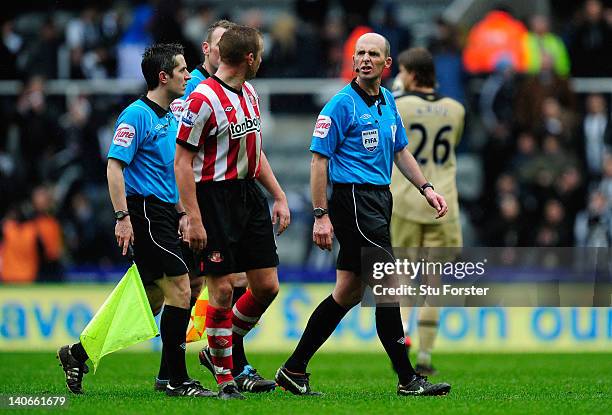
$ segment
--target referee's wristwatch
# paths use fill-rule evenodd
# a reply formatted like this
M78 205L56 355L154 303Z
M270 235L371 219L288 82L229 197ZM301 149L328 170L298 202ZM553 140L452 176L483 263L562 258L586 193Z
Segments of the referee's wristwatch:
M313 209L313 214L315 218L320 218L328 214L328 210L324 208L318 207Z
M129 216L129 211L125 210L117 210L119 211L115 211L114 214L115 219L119 221L123 219L128 216Z
M433 190L435 190L433 184L429 182L424 183L419 189L419 190L422 195L424 195L425 189L430 188Z

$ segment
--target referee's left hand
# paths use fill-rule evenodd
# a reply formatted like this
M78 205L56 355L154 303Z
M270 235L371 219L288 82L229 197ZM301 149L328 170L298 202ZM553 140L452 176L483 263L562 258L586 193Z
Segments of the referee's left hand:
M182 215L179 220L178 234L181 239L186 243L190 243L187 236L187 232L189 223L188 215Z
M436 219L443 217L448 211L448 207L444 197L437 193L431 188L427 188L424 195L428 202L430 206L437 210L437 214Z
M284 197L275 200L273 205L272 216L272 222L274 226L278 223L277 231L277 235L281 234L286 230L290 223L290 211L288 205L287 199L283 196Z

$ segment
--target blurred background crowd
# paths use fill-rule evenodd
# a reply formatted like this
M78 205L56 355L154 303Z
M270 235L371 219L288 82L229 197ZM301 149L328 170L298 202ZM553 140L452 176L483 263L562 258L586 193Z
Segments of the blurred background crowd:
M410 46L427 46L435 56L440 92L461 101L467 108L466 129L458 151L458 183L466 246L608 246L612 245L612 128L609 121L612 86L612 2L603 0L510 2L433 0L412 2L347 0L235 1L156 0L150 2L101 0L41 2L24 0L1 16L0 67L0 281L47 281L114 278L125 266L113 237L114 221L106 187L106 155L119 111L139 95L118 90L103 94L73 94L69 100L63 91L48 92L51 80L102 82L119 78L141 84L140 58L145 46L155 42L179 42L184 45L190 70L202 60L200 45L209 24L223 17L261 29L265 39L265 55L258 77L269 80L318 78L351 80L351 56L356 39L365 32L374 30L389 38L393 58ZM264 144L279 180L288 193L293 220L289 235L277 240L287 279L293 272L307 276L333 266L332 256L319 253L311 244L311 209L308 187L309 144L312 127L322 103L308 94L268 94L270 113L264 119ZM395 64L384 80L389 88L398 69Z

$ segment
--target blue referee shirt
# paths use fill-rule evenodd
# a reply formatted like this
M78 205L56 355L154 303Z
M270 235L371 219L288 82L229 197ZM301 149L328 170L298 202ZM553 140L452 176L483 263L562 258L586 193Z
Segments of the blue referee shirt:
M146 197L152 195L165 202L174 204L178 202L178 190L174 173L175 141L178 125L173 115L145 96L129 105L120 115L116 123L115 132L107 157L119 160L125 164L124 173L126 192L127 196L139 195Z
M310 151L318 153L329 159L329 178L332 183L343 183L389 185L391 181L391 175L395 152L401 151L409 142L394 100L390 91L380 86L379 96L371 96L361 89L354 80L337 93L325 106L318 117L311 142Z
M191 73L191 79L187 83L185 93L181 99L185 102L191 93L197 86L201 82L211 76L207 71L203 66L204 65L199 64Z

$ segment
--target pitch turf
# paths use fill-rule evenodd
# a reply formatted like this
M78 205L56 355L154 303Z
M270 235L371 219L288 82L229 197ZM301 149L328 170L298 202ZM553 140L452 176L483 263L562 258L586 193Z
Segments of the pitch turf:
M325 393L324 397L297 397L281 390L261 395L249 394L245 402L224 402L214 399L170 398L152 390L153 378L157 370L158 355L153 353L119 353L105 357L96 375L87 374L84 383L86 394L81 396L68 395L62 373L53 353L1 353L0 358L0 393L5 399L7 395L67 395L68 406L54 411L84 414L208 414L212 415L233 414L336 414L387 413L428 415L441 413L486 414L518 413L523 414L612 414L612 354L442 354L435 357L441 375L431 379L450 382L454 388L447 397L396 397L395 392L395 379L384 354L331 354L321 353L314 358L309 368L313 372L311 383L314 389ZM271 377L286 355L272 354L251 354L251 361L264 376ZM197 356L191 353L188 357L190 374L209 387L213 387L212 376L197 364Z

